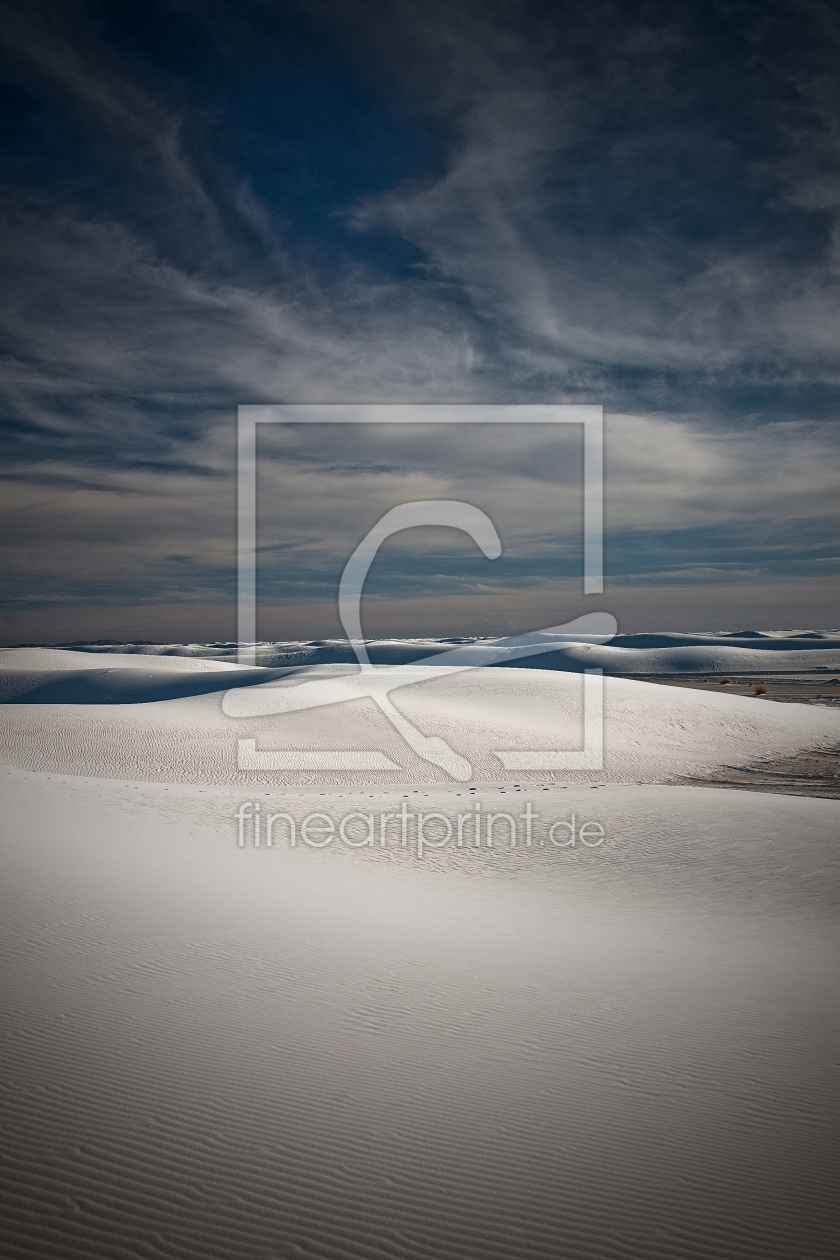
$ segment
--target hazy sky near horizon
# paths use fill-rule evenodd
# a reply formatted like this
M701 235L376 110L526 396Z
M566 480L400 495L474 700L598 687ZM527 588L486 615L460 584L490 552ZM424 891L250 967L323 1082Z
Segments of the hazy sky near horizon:
M570 435L549 451L534 433L490 433L471 454L461 440L415 428L398 438L359 429L265 441L261 454L266 508L262 562L265 636L316 637L338 632L334 594L343 564L366 529L372 505L461 494L485 507L511 542L497 568L441 531L396 541L371 577L371 633L519 632L602 608L617 613L621 630L838 625L840 300L840 10L822 0L725 0L550 3L520 0L121 0L120 4L0 0L0 212L2 216L3 642L56 642L73 638L213 639L235 635L235 424L240 402L585 402L605 405L607 444L605 596L581 596L579 545L579 446Z

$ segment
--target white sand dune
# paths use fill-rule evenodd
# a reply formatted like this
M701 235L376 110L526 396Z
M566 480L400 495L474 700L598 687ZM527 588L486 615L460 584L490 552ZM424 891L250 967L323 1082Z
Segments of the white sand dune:
M662 674L683 673L714 674L811 671L821 669L837 671L840 667L840 647L824 648L817 650L789 650L721 645L636 649L607 645L571 646L553 654L552 668L600 668L611 674Z
M840 713L825 709L606 678L603 769L510 776L497 750L581 746L583 678L577 674L522 668L438 673L390 691L391 700L421 732L446 739L473 763L474 783L457 785L412 751L372 699L351 692L358 675L326 668L253 686L223 662L136 654L133 665L107 660L124 702L0 704L5 1081L3 1254L11 1257L170 1260L315 1260L829 1260L836 1248L838 961L836 922L840 896L840 801L663 785L665 779L840 744ZM376 748L398 766L393 772L323 772L238 770L237 739L268 749ZM20 658L7 672L94 688L103 663ZM276 712L313 681L351 697L317 708ZM228 688L163 700L142 699L175 677ZM322 848L304 842L316 814Z
M0 648L0 669L17 669L37 672L70 671L86 671L91 669L95 659L90 651L78 651L67 649L35 647L31 648ZM108 652L106 660L96 661L99 669L124 669L129 668L147 670L206 672L241 668L234 661L221 661L193 655L161 655L153 653L127 652Z
M498 639L470 640L414 639L369 641L367 647L374 664L398 666L419 663L423 657L445 666L457 664L519 666L577 672L591 667L613 674L780 672L840 670L840 632L799 631L773 632L751 630L723 634L617 634L608 643L601 637L540 632L528 637L539 641L539 654L532 655L533 643L522 656L522 646L505 646L507 641ZM259 643L252 650L254 664L266 666L355 663L355 652L344 639L306 642ZM179 645L90 645L79 655L110 656L130 654L148 659L214 659L234 662L239 658L236 643Z
M59 704L23 703L0 706L0 756L21 768L118 778L149 778L168 782L362 785L366 782L444 784L452 780L441 768L417 755L373 700L357 693L363 676L321 669L263 685L221 690L219 685L237 680L234 673L207 674L207 694L138 704L168 675L131 674L139 683L124 692L133 703ZM840 743L840 713L823 708L659 686L635 680L608 678L604 680L604 757L601 769L556 771L562 782L654 783ZM581 675L525 669L476 669L461 673L405 667L385 672L395 683L390 702L426 737L437 736L469 762L475 783L510 779L510 761L526 750L546 753L542 769L523 773L526 781L553 779L551 753L582 747L584 682ZM238 769L239 740L251 740L260 753L369 749L395 767L378 771L284 769L252 771ZM299 711L277 713L278 705L291 703L315 683L323 689L316 699L335 697L337 702Z

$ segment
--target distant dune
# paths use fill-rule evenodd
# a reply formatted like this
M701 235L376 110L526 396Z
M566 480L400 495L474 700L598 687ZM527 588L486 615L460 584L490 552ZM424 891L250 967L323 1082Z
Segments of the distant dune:
M774 672L840 670L840 631L746 631L714 634L651 633L614 636L609 643L588 640L586 636L544 635L539 654L518 657L516 651L500 651L494 665L578 672L593 667L611 674ZM474 654L477 664L484 664L483 657L503 641L493 638L480 640L425 639L373 640L366 644L373 664L403 665L437 657L440 664L447 664L450 652L457 651L459 660L468 661ZM238 647L231 643L200 644L92 645L73 651L73 659L90 654L173 661L236 662ZM355 652L345 640L260 643L253 649L253 664L269 667L355 663ZM49 649L30 649L33 669L39 653ZM5 653L0 650L0 668Z

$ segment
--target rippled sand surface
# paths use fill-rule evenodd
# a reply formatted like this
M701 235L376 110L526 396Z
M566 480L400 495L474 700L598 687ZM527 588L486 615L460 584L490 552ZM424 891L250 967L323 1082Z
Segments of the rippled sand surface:
M621 781L627 765L681 764L685 751L725 736L727 721L749 756L768 742L813 751L832 739L830 710L713 697L610 679L621 684L619 713L650 694L673 699L670 719L653 706L652 752L644 753L645 720L615 726L616 781L445 784L429 782L294 786L254 777L215 783L200 770L223 725L218 694L137 705L4 705L2 935L5 966L3 1253L12 1257L263 1258L562 1258L825 1260L836 1253L838 950L840 803L834 800ZM417 856L418 814L502 819L477 846L474 831ZM301 842L301 823L318 812L348 837L317 849ZM525 703L494 726L533 737ZM604 838L590 847L579 841L581 824L596 822ZM404 808L411 818L405 846L394 819ZM282 814L267 848L264 818ZM258 802L264 824L258 847L252 819ZM433 841L445 834L440 819L427 825ZM432 699L411 710L420 723Z

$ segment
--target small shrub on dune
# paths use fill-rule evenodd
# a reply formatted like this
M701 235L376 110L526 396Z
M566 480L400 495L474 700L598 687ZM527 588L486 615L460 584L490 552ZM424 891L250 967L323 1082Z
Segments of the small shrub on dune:
M767 691L766 683L762 682L755 686L755 695L765 695Z
M731 681L729 677L724 677L720 679L720 685L725 685L730 684Z

